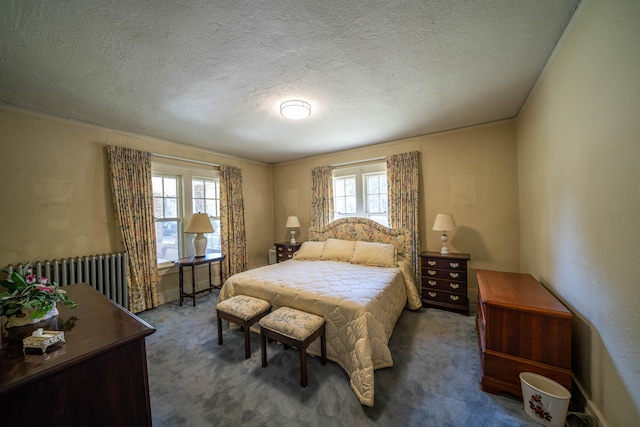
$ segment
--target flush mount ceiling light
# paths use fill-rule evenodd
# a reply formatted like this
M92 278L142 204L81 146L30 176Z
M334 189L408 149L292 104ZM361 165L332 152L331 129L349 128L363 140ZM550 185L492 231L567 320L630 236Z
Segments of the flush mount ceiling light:
M304 101L300 100L288 100L290 101L283 102L280 106L280 111L282 116L288 119L297 120L304 119L310 116L311 112L311 108L310 104Z

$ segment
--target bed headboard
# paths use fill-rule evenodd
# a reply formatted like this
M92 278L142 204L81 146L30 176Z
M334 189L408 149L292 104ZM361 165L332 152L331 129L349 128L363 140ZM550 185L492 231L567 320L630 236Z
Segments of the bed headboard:
M360 217L350 217L335 220L323 227L310 227L308 234L309 241L324 241L330 238L349 240L358 240L363 241L394 244L396 248L397 254L411 261L413 251L411 234L409 230L405 229L391 229L369 219Z

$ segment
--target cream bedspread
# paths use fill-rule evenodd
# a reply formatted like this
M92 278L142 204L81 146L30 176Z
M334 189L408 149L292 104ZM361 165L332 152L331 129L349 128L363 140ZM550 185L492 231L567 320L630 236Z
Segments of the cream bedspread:
M230 277L224 284L219 295L219 302L239 294L252 296L270 301L274 308L285 306L295 308L324 317L326 321L327 357L340 365L349 375L352 388L363 405L374 406L374 370L394 365L388 345L394 326L404 307L417 310L422 305L412 276L410 262L399 258L399 268L374 267L334 261L306 261L292 260L243 272ZM319 342L315 342L307 349L310 354L319 355Z

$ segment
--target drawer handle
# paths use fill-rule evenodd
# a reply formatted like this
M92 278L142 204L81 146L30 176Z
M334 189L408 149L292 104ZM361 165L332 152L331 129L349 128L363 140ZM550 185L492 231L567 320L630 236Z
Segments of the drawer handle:
M427 270L427 274L431 276L436 275L436 271L434 270Z
M450 277L454 278L458 278L459 274L458 273L450 272Z
M288 259L291 259L292 257L292 255L287 255Z
M459 296L455 295L450 295L450 299L453 301L457 301L459 300Z
M436 297L437 294L434 292L428 292L428 295L433 298Z
M459 288L459 284L454 283L450 283L450 288L454 289L458 289Z
M436 261L430 260L427 262L429 266L434 266L436 265Z
M434 280L429 280L427 281L428 285L432 286L436 286L437 284L438 283Z
M455 262L451 262L450 265L451 268L457 268L459 267L459 263Z
M292 251L292 248L287 248L287 251L290 252Z

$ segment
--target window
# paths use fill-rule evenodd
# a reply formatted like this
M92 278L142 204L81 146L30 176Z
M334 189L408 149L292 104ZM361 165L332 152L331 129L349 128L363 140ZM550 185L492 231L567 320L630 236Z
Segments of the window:
M152 165L152 181L154 204L155 227L157 251L157 260L159 267L171 266L173 260L182 257L193 255L192 234L185 234L183 231L190 216L194 213L200 212L208 214L214 229L213 233L206 234L207 239L207 252L220 252L220 188L218 172L207 168L179 165L174 162L154 161Z
M365 217L373 220L385 226L389 225L388 216L386 163L379 163L361 166L337 169L333 170L334 202L334 218L355 217Z
M221 252L220 235L220 218L219 211L220 187L218 179L198 178L192 178L192 197L193 207L192 212L196 213L200 212L208 214L215 233L209 233L205 235L207 238L207 252Z

